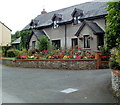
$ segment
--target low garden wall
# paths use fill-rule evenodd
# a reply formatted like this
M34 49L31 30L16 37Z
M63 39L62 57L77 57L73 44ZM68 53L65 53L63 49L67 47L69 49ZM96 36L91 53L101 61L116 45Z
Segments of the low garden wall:
M120 95L120 71L114 70L112 70L112 88L116 93L119 97Z
M109 69L109 61L101 61L101 68L104 69Z
M92 70L97 69L97 60L95 59L55 59L57 60L53 59L14 59L16 60L10 59L2 59L2 63L6 65L17 67L21 67L32 68L49 69L61 69L76 70Z

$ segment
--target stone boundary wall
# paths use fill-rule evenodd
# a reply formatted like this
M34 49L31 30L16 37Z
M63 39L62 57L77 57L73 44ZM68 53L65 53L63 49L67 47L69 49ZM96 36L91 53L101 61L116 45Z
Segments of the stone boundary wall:
M120 97L120 69L119 71L117 70L112 70L111 74L112 72L112 89L118 94L119 94Z
M61 69L76 70L92 70L97 69L97 60L95 59L13 59L15 60L11 59L2 59L2 63L9 66L20 67L29 68L33 68L48 69Z
M104 69L109 69L110 68L109 65L109 61L101 61L101 68Z

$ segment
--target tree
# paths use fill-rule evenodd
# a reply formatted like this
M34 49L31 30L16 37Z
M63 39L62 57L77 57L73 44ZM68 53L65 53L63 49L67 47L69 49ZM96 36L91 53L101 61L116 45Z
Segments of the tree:
M12 42L16 40L16 39L20 37L20 31L16 31L15 34L11 34L11 40Z
M108 13L107 17L105 18L107 18L106 31L105 38L106 36L106 43L107 45L110 49L114 48L116 48L115 50L113 49L114 53L115 54L111 57L110 62L110 68L116 70L120 70L120 1L118 2L109 2L107 3L108 5L107 9Z
M110 2L106 3L108 4L108 7L106 8L108 12L108 16L107 14L106 19L107 20L106 23L106 35L105 33L107 47L111 48L110 49L114 47L119 47L120 43L120 1L118 2Z
M43 51L44 49L47 50L49 46L50 42L47 36L43 35L42 34L38 40L38 46L37 46L40 51Z
M28 49L28 41L30 40L28 40L31 35L32 31L30 30L22 30L24 31L20 31L21 40L20 45L21 48L24 49Z

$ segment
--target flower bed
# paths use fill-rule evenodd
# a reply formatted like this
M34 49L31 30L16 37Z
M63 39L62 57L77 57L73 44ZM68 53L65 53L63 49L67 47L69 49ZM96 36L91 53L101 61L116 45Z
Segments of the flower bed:
M43 51L38 53L36 51L35 53L31 55L26 55L28 56L24 55L16 57L18 59L94 59L95 57L95 52L94 51L90 51L84 50L80 48L76 49L70 49L64 50L60 49L51 51L44 49Z

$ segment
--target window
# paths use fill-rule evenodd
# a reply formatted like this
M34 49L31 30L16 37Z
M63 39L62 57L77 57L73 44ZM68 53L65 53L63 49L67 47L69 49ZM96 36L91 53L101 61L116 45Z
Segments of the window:
M72 41L72 48L76 48L78 45L78 39L77 38L73 38Z
M81 23L80 18L80 16L75 17L73 18L74 20L74 24L80 24Z
M36 41L32 41L32 48L35 49L36 45Z
M58 24L57 25L58 21L53 21L53 28L56 28L60 26Z
M78 22L79 25L81 23L80 18L82 17L78 16L77 18L78 18L77 22Z
M58 28L59 27L58 23L62 20L62 14L54 14L52 18L53 24L53 28Z
M90 40L89 35L85 35L84 38L84 48L90 48Z
M54 45L57 49L61 47L60 44L61 46L60 40L52 40L52 45Z
M75 8L71 15L73 18L73 24L75 25L76 24L80 24L81 22L81 18L84 14L83 15L83 10L79 9L80 8Z

